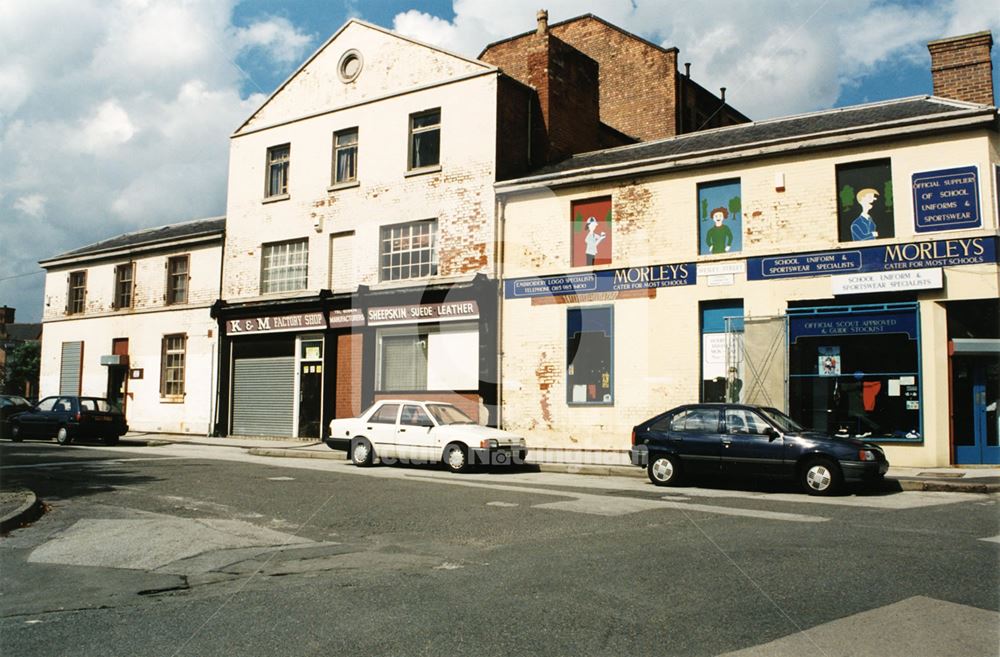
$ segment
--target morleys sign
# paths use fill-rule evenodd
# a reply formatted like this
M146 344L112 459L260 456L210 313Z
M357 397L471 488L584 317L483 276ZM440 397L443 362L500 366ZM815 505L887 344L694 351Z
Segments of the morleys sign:
M888 245L856 249L752 258L748 259L747 280L764 280L851 273L867 273L965 265L997 263L997 237L975 237Z
M529 277L507 280L504 285L504 296L508 299L615 292L630 290L691 285L696 283L697 275L694 263L683 263L624 268L542 277Z
M912 184L915 220L915 231L919 233L980 227L982 223L979 211L979 195L978 174L977 167L969 166L944 170L916 173L912 177Z

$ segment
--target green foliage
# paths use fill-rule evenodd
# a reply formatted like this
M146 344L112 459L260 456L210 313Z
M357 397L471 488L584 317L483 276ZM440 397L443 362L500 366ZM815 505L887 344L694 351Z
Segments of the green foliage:
M40 342L24 342L14 346L7 354L3 385L4 389L14 394L19 394L24 391L26 383L30 383L33 389L37 389L40 366Z
M605 223L609 226L611 225L612 219L612 211L610 207L609 208L605 217Z
M839 193L841 206L844 211L849 211L855 203L856 190L850 185L845 185Z
M893 189L891 180L887 180L885 183L882 198L884 205L887 209L891 209L893 206Z
M709 217L708 213L709 209L708 204L708 198L701 198L701 217L702 221L707 221Z
M585 219L578 211L575 215L573 222L573 232L581 232L584 227L584 223Z
M728 205L728 209L730 213L730 219L735 220L737 215L741 212L741 200L739 196L734 196L729 200Z

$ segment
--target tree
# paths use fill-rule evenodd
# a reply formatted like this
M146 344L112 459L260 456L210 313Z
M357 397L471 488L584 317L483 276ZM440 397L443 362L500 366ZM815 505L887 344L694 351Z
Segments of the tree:
M28 341L17 344L7 352L3 384L6 393L23 395L29 387L37 395L40 364L40 343L36 341Z
M732 221L737 221L737 217L741 211L741 200L739 196L735 196L728 200L728 208Z
M853 206L855 202L855 191L852 185L846 185L841 189L840 196L840 200L841 206L844 211L849 211Z

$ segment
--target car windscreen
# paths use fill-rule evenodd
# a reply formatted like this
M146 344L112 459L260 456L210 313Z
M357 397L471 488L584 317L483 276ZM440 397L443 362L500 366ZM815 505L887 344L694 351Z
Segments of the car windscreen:
M789 417L777 409L771 408L761 408L760 411L783 433L795 433L805 431L806 429Z
M25 399L21 397L11 395L13 396L4 396L0 401L0 405L6 406L25 407L30 406L30 403Z
M466 424L475 424L470 418L457 408L453 406L444 404L428 404L427 407L439 425Z

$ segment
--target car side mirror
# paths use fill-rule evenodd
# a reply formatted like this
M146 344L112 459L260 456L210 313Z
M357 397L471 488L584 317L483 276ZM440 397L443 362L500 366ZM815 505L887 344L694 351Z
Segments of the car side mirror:
M764 431L764 435L768 436L769 440L772 441L779 437L779 433L772 427L766 427Z

